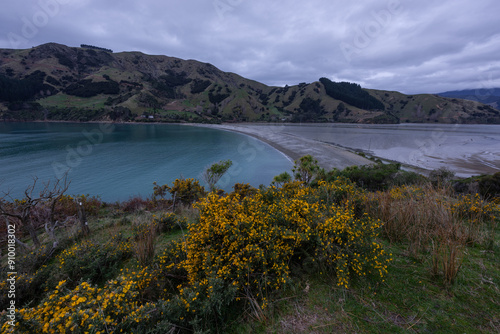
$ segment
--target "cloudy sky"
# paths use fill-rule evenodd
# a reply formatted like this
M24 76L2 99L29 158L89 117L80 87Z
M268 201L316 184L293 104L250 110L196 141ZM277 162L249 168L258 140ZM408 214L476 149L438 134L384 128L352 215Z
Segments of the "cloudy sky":
M186 0L182 1L162 0L17 0L3 2L0 14L0 48L27 48L49 42L55 42L71 46L89 44L109 48L115 51L141 51L145 53L165 55L208 62L225 71L233 72L269 85L293 85L302 82L313 82L324 76L336 81L359 82L363 87L399 91L410 94L419 93L434 93L449 90L500 86L500 2L496 0L312 0L306 1L286 0Z

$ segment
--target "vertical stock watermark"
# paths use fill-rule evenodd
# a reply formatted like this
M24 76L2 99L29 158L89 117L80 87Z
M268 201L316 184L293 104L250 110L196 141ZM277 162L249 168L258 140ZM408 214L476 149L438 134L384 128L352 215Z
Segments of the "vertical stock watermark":
M360 53L371 45L373 41L380 37L380 36L388 27L392 23L395 16L400 15L403 11L403 7L400 0L389 0L385 8L377 11L373 10L370 14L370 18L366 21L362 27L357 27L353 38L351 42L341 42L339 46L345 58L349 62L351 62L353 55Z
M243 1L244 0L214 0L213 2L213 6L217 14L221 20L225 19L227 13L229 13L235 10Z
M7 276L6 278L8 290L7 295L9 302L7 309L7 316L8 320L7 323L9 326L16 327L16 279L17 275L16 268L16 238L15 234L16 230L16 225L11 223L7 220L7 238L8 236L7 245Z
M71 0L39 0L36 4L36 11L31 15L21 17L20 27L17 32L12 31L7 34L7 38L12 48L17 49L24 45L24 46L28 45L30 40L34 38L39 34L40 30L47 26L51 20L59 14L61 10L61 6L68 4Z
M108 123L100 123L98 129L94 129L90 131L86 130L82 131L82 134L86 139L79 142L75 148L68 144L65 148L66 152L65 161L56 161L52 163L52 167L57 179L62 179L71 169L79 166L85 157L91 155L95 147L103 142L105 135L113 132L115 127L114 124Z

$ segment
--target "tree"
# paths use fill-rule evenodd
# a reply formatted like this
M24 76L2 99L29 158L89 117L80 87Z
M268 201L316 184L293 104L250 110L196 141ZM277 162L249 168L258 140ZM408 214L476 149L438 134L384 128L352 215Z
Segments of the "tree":
M41 198L34 198L33 193L35 187L37 183L37 178L34 178L33 184L26 188L24 199L20 200L16 199L11 202L7 201L10 196L6 193L0 200L0 214L5 217L12 218L18 221L23 229L28 232L36 248L40 246L40 242L37 235L34 223L31 219L31 213L34 207L36 207L41 200Z
M208 185L211 192L215 190L216 190L215 184L216 184L232 165L233 164L231 160L224 160L226 161L221 161L218 163L216 163L211 166L204 172L203 177L206 182Z
M280 188L285 184L291 181L292 179L291 175L287 172L285 172L278 175L273 178L272 184L279 188Z
M303 181L305 184L309 184L317 173L321 170L317 160L310 155L306 155L295 161L295 164L293 168L294 178L299 181Z
M58 201L62 197L69 187L70 182L67 181L67 174L61 179L57 179L51 188L50 181L46 184L44 188L40 194L41 202L45 202L46 205L49 209L49 219L45 223L45 229L51 238L53 242L53 248L56 248L58 244L58 240L55 234L55 230L59 225L59 221L56 221L55 216L55 208Z
M448 184L452 181L455 176L454 172L445 167L441 167L438 169L432 170L429 175L429 178L434 185L438 187L440 187L444 186Z
M333 82L326 78L321 78L320 81L325 87L326 94L335 99L342 101L351 105L362 109L373 110L385 110L384 104L376 98L372 96L358 84L346 82Z
M67 182L67 174L62 179L57 179L52 187L50 181L45 184L38 197L34 193L38 180L37 176L33 178L33 183L26 188L23 199L12 199L8 193L0 198L0 215L17 220L20 225L30 236L36 248L41 246L36 230L41 225L35 224L36 220L32 218L38 206L45 204L44 210L37 212L38 223L45 223L45 228L54 243L55 248L57 245L57 240L55 236L55 230L59 224L55 219L55 207L57 202L67 190L69 186L69 182ZM11 199L11 201L6 200Z

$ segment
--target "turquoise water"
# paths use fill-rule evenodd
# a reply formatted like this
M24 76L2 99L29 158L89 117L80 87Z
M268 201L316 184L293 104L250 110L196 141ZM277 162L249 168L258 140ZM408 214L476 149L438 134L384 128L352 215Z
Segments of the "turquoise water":
M32 184L34 176L38 178L40 184L62 176L68 170L68 178L71 182L68 194L96 194L106 201L126 200L137 195L145 197L151 195L154 181L160 184L169 184L177 178L194 178L202 180L201 174L208 166L221 160L229 159L233 161L233 165L225 176L219 181L218 186L229 192L235 183L249 183L254 186L269 185L274 176L291 169L292 163L282 154L270 146L251 137L231 132L192 126L156 124L92 124L70 123L0 123L0 195L8 191L13 198L20 198L28 185Z

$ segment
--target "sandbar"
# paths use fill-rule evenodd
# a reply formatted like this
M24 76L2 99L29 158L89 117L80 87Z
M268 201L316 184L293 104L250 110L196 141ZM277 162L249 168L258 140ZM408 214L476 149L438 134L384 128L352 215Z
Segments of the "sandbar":
M207 127L236 132L248 135L258 139L268 144L288 156L293 162L306 155L311 155L316 159L321 167L328 171L335 168L340 169L355 165L363 165L372 164L372 161L355 153L329 143L326 143L311 139L286 133L280 132L280 125L253 126L248 126L244 124L189 124L191 125Z

